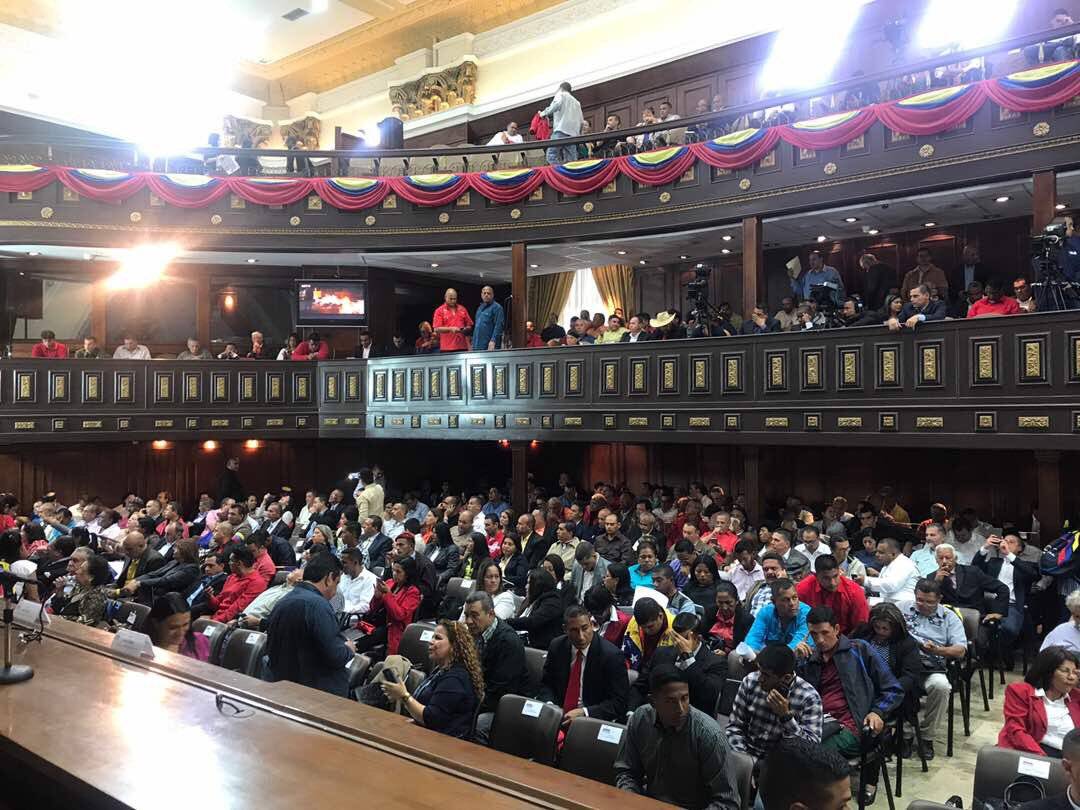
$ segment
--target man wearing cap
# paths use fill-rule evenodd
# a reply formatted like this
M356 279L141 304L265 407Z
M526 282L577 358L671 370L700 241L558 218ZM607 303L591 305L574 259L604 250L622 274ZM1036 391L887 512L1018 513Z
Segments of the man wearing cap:
M330 349L328 344L320 339L320 335L316 332L312 332L306 341L301 342L293 351L291 355L291 360L326 360L330 358Z
M55 333L51 330L46 329L41 332L41 342L34 345L31 351L31 356L35 358L60 359L64 359L68 357L68 350L65 344L57 342L55 338Z

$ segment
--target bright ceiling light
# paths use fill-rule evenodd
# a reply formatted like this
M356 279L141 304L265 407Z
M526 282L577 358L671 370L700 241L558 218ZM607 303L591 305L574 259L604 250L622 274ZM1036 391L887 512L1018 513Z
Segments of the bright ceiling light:
M640 259L639 262L639 264L644 265L648 262L644 259Z
M846 50L845 45L849 33L859 15L862 0L833 0L827 3L807 3L791 4L785 25L774 40L770 54L760 76L761 87L767 92L783 92L822 85L826 83L839 56ZM830 47L821 47L823 42L831 43Z
M997 41L1008 29L1019 3L1015 0L931 0L919 24L916 42L918 48L935 49L956 48L960 50L972 49Z
M436 269L440 266L439 263L431 263L430 266L432 269Z
M92 259L92 255L88 252L84 252L82 257L84 260L89 261Z
M41 254L37 251L29 251L27 255L31 257L36 257L40 255Z
M734 238L729 234L726 234L721 237L723 241L730 241Z
M687 260L689 257L686 255L680 255L680 260Z
M1009 201L1012 197L1005 195L1001 195L1003 196L998 196L995 200L995 202L1000 203L1004 203Z
M250 264L254 264L257 263L258 259L254 258L249 258L245 261Z
M323 13L327 11L329 7L329 0L310 0L310 13L314 14Z
M697 263L696 265L696 269L702 269L705 267L704 263Z
M540 265L536 264L530 264L530 268L534 269L538 269Z
M1060 210L1064 210L1067 208L1067 204L1065 203L1057 203L1055 206L1055 210L1062 211Z
M722 254L730 254L730 249L724 248L721 251Z
M870 235L876 235L880 233L879 229L873 228L871 228L866 232Z
M142 245L126 251L119 269L105 281L106 287L111 290L136 289L144 287L156 281L163 275L169 264L179 253L179 247L172 243Z
M827 236L823 235L819 235L817 238L817 242L820 243L827 241Z
M854 223L858 221L857 217L850 216L852 217L846 217L844 221L847 223Z
M627 254L627 251L623 250L618 250L616 254L622 256Z
M930 227L934 227L938 224L934 221L924 222L924 226L930 228Z

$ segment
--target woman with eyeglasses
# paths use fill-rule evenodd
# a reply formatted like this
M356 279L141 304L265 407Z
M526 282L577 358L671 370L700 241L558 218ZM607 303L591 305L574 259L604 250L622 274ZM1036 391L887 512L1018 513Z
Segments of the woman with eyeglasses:
M1066 734L1080 725L1080 658L1073 652L1062 647L1050 647L1041 651L1036 657L1023 681L1011 684L1006 688L1004 706L1004 725L998 737L998 746L1058 758L1062 757L1062 744Z

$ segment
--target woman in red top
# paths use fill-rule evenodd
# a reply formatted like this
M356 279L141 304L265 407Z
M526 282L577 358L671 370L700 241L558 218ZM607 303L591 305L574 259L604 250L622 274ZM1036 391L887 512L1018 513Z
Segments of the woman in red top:
M1075 653L1062 647L1049 647L1038 654L1022 682L1010 684L1005 690L1004 713L1005 722L998 738L998 746L1048 756L1061 758L1061 742L1064 735L1074 728L1080 726L1080 691L1076 688L1080 680L1080 660Z
M435 334L431 325L428 321L424 321L419 324L419 336L415 342L415 350L417 354L423 354L436 352L439 348L439 342L438 335Z
M413 622L421 601L421 594L417 585L418 577L416 560L407 557L392 564L392 587L380 579L376 584L376 594L371 606L376 609L381 603L386 609L386 624L374 632L356 641L357 652L365 652L385 641L388 655L397 654L401 638L407 625Z
M753 618L743 607L738 598L738 593L735 585L728 581L720 580L716 586L716 619L708 634L708 646L718 655L725 656L744 640L753 623Z

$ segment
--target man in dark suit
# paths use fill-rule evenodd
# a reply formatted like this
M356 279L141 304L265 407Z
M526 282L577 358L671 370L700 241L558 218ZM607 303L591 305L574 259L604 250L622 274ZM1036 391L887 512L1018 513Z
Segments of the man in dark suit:
M633 343L647 341L650 339L649 334L644 329L644 325L641 318L635 315L630 318L628 325L628 329L622 336L620 341L626 343Z
M1033 585L1040 580L1039 563L1042 551L1036 547L1028 547L1016 527L1008 527L1001 538L992 534L973 559L972 565L995 581L1000 580L1009 589L1009 606L1001 628L1009 643L1021 635L1027 601Z
M546 531L544 536L535 531L535 517L531 514L527 513L519 516L517 522L517 530L521 538L522 551L527 561L530 570L539 567L550 549L551 543L547 538Z
M776 320L769 316L764 304L759 304L754 307L751 314L743 322L739 334L746 335L764 334L781 331L780 325Z
M387 553L392 549L393 540L381 531L383 523L380 516L371 516L363 519L360 548L365 553L365 566L370 570L376 567L384 567Z
M137 577L158 570L166 563L158 552L149 547L145 535L136 531L127 533L122 542L122 546L125 558L124 564L116 581L117 588L122 588Z
M920 322L927 322L945 320L947 308L944 301L931 299L930 288L924 284L919 284L911 289L909 295L910 300L902 309L898 317L889 319L886 324L891 331L898 331L904 328L915 329Z
M603 720L623 721L626 713L629 694L629 683L625 660L619 649L595 632L590 613L584 608L575 604L567 609L564 618L565 634L554 639L550 644L544 666L539 699L562 707L564 712L563 722L566 726L582 715Z
M1009 614L1009 590L1006 584L973 566L958 563L955 550L950 544L942 543L935 548L935 556L939 567L931 578L937 580L941 588L941 601L947 605L977 610L982 618L976 643L980 650L984 652L989 648L989 632L986 625L991 622L1002 622ZM989 593L994 595L992 599L986 598Z
M860 257L859 266L865 273L863 284L864 308L868 311L880 310L890 289L898 287L898 281L895 269L879 261L875 255L868 253Z
M672 624L674 645L657 648L656 652L643 666L630 694L630 711L649 701L648 688L651 672L655 669L675 667L682 670L689 684L690 702L693 707L711 716L715 714L717 703L727 675L726 660L711 652L703 643L701 621L695 613L678 613Z
M485 689L484 700L480 707L476 728L476 742L486 743L499 701L506 694L533 696L538 686L530 681L524 645L519 634L506 622L498 620L491 595L483 591L473 591L466 599L464 609L464 620L476 643L483 672Z
M957 291L957 299L962 298L965 291L972 282L978 282L983 288L991 277L989 269L980 260L978 250L975 245L968 243L963 248L961 262L954 272L954 276L950 281L950 286Z

